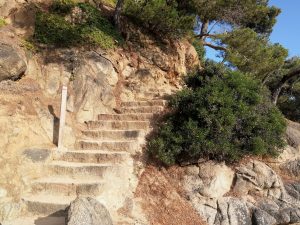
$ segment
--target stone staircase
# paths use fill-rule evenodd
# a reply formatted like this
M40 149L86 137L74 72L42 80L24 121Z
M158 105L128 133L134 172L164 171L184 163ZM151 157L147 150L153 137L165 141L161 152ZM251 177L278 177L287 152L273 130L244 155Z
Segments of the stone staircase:
M161 112L167 102L153 92L151 96L149 93L143 98L138 98L138 101L121 103L120 114L100 114L97 121L90 121L86 122L86 129L82 131L82 137L78 140L74 149L61 151L57 150L53 155L53 160L46 167L47 176L36 180L33 182L30 193L23 197L28 213L34 216L64 217L70 202L80 195L95 197L106 202L112 192L107 192L110 188L115 190L122 189L122 185L127 185L129 173L133 173L133 161L132 156L136 153L141 151L145 140L145 136L151 129L150 121L154 114ZM150 95L153 100L146 100Z

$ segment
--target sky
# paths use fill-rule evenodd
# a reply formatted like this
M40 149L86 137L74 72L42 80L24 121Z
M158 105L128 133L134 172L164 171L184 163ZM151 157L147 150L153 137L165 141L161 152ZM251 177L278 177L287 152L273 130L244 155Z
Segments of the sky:
M300 0L270 0L270 5L274 5L282 10L281 14L277 18L277 24L273 27L273 31L270 37L271 43L279 43L289 50L289 56L300 56ZM206 53L207 58L213 59L217 61L221 61L216 56L217 52L206 47Z

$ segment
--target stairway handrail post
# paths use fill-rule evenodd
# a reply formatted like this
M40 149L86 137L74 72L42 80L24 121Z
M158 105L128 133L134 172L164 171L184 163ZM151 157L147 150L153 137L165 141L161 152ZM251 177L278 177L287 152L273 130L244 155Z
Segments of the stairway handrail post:
M67 86L63 86L62 88L61 101L60 115L59 124L58 145L58 149L62 149L63 147L63 135L65 124L66 113L67 97Z

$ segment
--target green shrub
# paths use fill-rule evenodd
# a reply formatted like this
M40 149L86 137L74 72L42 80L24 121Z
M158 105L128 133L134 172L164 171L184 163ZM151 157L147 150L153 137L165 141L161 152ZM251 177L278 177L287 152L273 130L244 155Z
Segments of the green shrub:
M167 165L197 160L200 158L207 158L217 160L224 160L228 162L233 162L238 160L247 155L276 156L284 145L283 135L286 127L285 120L280 112L270 101L268 97L269 93L251 78L239 72L230 70L218 65L206 64L206 70L198 74L188 77L187 82L188 88L183 89L170 100L169 104L171 113L165 117L158 130L148 143L148 148L151 153Z
M54 44L60 46L68 46L80 42L81 37L80 36L80 32L78 28L65 20L64 17L60 16L60 15L41 12L38 12L36 18L35 34L34 36L37 41L44 44Z
M34 53L38 51L38 49L32 41L33 40L28 39L30 40L23 39L22 41L21 39L21 43L20 46L24 48L29 51L29 52Z
M36 25L34 37L36 41L45 44L52 44L57 46L66 47L76 45L92 45L99 46L104 49L112 48L117 44L122 43L122 39L119 33L115 29L113 25L105 18L101 14L99 10L87 3L75 3L69 0L57 0L50 9L50 12L38 12L36 18ZM67 19L69 15L74 7L77 7L77 11L81 9L81 14L78 19L73 20Z
M143 0L139 1L133 0L128 0L125 5L125 14L131 18L132 18L132 21L136 22L157 35L162 36L169 36L176 37L181 36L185 34L189 31L193 29L194 21L194 17L188 16L178 9L178 3L174 0Z

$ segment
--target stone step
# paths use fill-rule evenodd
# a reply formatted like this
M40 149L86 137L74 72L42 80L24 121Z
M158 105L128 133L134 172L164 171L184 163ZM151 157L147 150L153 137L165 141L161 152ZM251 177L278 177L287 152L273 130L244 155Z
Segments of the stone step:
M31 213L42 215L62 216L64 216L67 214L66 210L67 208L74 199L76 199L76 196L69 196L53 195L46 193L41 193L37 194L34 194L25 196L22 198L25 203L27 207L27 211Z
M123 113L158 113L164 110L164 107L160 106L138 106L136 107L124 107L119 110Z
M89 150L75 150L77 151L72 151L60 152L56 153L55 158L55 160L66 161L71 162L92 163L120 163L125 160L126 160L126 158L129 154L125 152L116 152L118 151L113 152L109 151Z
M114 172L117 168L118 170L118 165L114 165L107 163L104 164L86 163L69 162L63 161L53 161L49 166L50 174L61 175L65 175L77 178L82 178L87 176L89 177L91 176L98 177L102 178L107 172Z
M82 133L85 137L89 138L105 140L132 140L136 139L145 135L145 131L143 130L84 130L86 131L82 131Z
M164 100L153 100L149 101L139 101L123 102L121 103L121 107L129 107L146 106L165 106L167 102Z
M139 142L137 141L100 141L84 140L80 140L79 142L78 140L77 146L79 149L88 150L96 150L115 151L123 151L132 153L136 151L140 146Z
M125 121L146 121L151 120L154 114L152 113L131 113L129 114L102 114L98 115L98 120L109 120L114 121L118 120Z
M96 179L92 177L90 178L87 177L79 179L69 178L71 177L56 176L58 177L52 177L42 178L37 180L33 182L32 187L32 193L35 194L45 192L52 194L58 195L71 196L83 195L96 196L100 195L103 191L104 183L101 179Z
M143 97L149 99L147 100L157 99L161 99L165 96L170 95L166 92L162 91L147 91L143 92L140 92L136 93L136 96L139 97Z
M87 124L88 129L92 130L99 129L109 129L122 130L141 129L145 130L149 129L150 123L149 121L88 121Z
M158 93L156 92L166 94L176 93L176 92L180 90L176 90L172 89L174 90L169 90L167 91L164 89L150 88L146 91L149 92L153 92Z
M64 216L51 216L45 215L47 216L38 215L34 215L36 216L24 217L19 217L19 218L7 221L4 221L0 224L5 225L66 225L66 217Z

